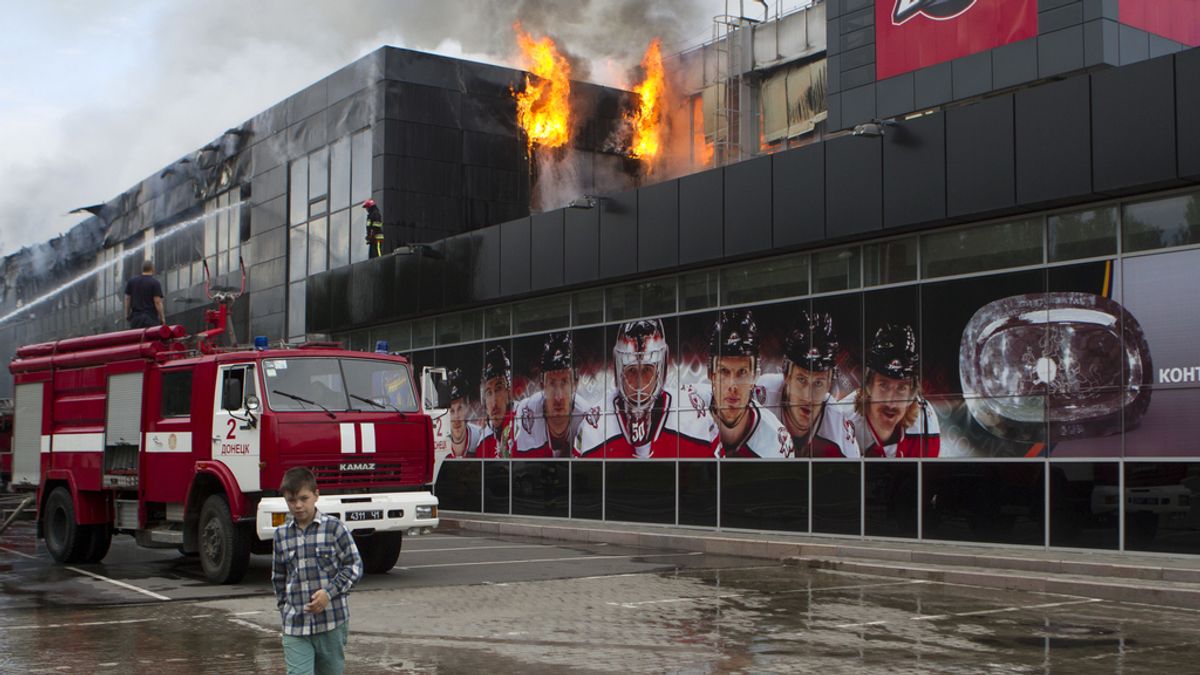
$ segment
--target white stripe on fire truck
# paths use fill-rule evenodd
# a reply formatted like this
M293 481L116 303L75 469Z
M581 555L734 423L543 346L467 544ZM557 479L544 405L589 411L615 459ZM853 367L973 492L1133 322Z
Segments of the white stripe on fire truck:
M361 423L362 449L362 453L375 453L376 449L375 429L373 423Z
M40 435L40 453L49 453L51 448L51 435Z
M80 434L53 434L52 447L53 452L104 452L104 433L82 433Z
M357 453L357 442L355 430L355 425L352 423L340 423L341 452L345 454Z

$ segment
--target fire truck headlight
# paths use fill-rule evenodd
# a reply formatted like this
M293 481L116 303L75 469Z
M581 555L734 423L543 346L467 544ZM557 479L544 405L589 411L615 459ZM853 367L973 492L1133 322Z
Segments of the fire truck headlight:
M283 525L286 521L287 513L279 513L273 512L271 516L272 527L278 527Z
M431 519L437 517L437 505L418 505L416 508L416 519Z

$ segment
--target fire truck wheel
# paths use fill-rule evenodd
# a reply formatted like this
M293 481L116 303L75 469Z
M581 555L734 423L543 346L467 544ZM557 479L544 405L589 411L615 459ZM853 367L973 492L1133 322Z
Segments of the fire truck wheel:
M403 532L387 531L389 532L379 532L361 537L355 536L356 544L363 559L364 571L369 574L383 574L389 572L396 564L402 547L403 537Z
M88 526L89 531L89 544L82 561L88 563L97 563L102 561L107 554L110 548L112 540L112 528L107 524L99 524L97 525Z
M43 524L47 549L55 560L60 563L74 563L82 561L90 545L89 528L77 524L72 498L68 489L64 487L56 487L47 498Z
M245 576L249 561L251 533L245 528L233 523L227 501L223 495L210 495L203 504L200 515L199 524L200 560L206 576L211 582L221 584L236 584Z

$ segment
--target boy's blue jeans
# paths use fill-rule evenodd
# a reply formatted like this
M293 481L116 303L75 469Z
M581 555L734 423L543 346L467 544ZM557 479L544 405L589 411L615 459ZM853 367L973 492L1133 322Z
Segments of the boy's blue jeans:
M293 636L284 634L282 640L287 671L287 675L342 675L344 668L344 649L348 636L348 622L343 622L331 631L307 636Z

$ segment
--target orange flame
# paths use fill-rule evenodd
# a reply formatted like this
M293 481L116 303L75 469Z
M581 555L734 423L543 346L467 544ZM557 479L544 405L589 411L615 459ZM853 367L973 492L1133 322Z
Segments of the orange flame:
M712 162L715 150L714 145L706 136L704 125L705 119L701 97L697 96L693 100L692 105L693 151L696 164L703 166L709 166Z
M645 73L645 79L632 90L640 97L637 109L627 118L633 126L633 140L630 152L631 157L652 162L660 152L661 144L664 100L666 83L662 57L660 40L656 38L651 42L644 55L641 64Z
M512 92L517 102L517 122L526 132L528 149L531 153L534 144L550 148L560 147L568 142L570 134L570 66L565 57L560 54L553 40L547 36L535 41L531 35L523 30L518 22L513 25L525 63L536 80L526 75L524 92Z

